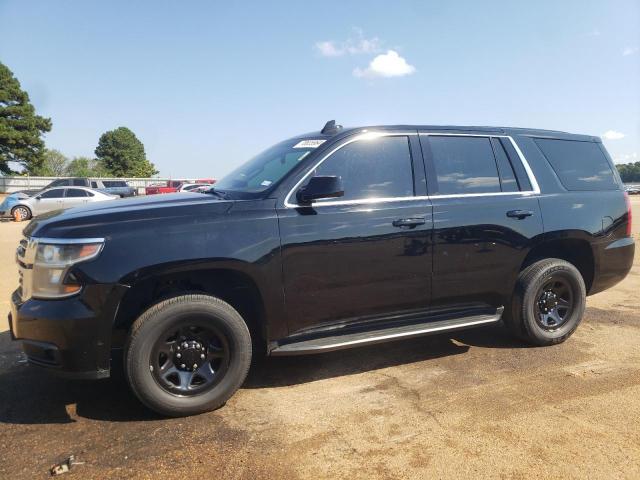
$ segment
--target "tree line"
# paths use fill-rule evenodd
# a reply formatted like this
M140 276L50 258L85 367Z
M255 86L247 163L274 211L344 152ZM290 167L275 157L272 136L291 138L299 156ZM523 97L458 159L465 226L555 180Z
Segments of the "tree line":
M59 151L46 148L43 137L52 127L51 119L37 115L27 93L21 87L20 83L8 67L0 61L0 173L5 175L20 174L39 176L67 176L90 177L94 176L135 177L150 177L158 173L153 163L147 160L144 146L132 131L125 127L120 127L102 134L95 150L95 158L83 157L68 158ZM22 170L15 172L10 164L18 165Z
M622 181L626 183L640 183L640 162L634 162L636 163L620 164L616 165L621 177Z

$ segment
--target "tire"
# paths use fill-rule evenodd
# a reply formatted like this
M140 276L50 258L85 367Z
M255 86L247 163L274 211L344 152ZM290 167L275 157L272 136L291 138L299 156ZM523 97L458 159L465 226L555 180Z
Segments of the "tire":
M227 303L215 297L204 295L184 295L165 300L146 310L133 324L125 348L125 373L128 384L137 397L149 408L163 415L175 417L193 415L219 408L232 396L245 380L251 362L252 342L246 323L237 311ZM199 366L194 362L193 369L180 363L186 358L200 362ZM202 344L202 356L205 360L199 361Z
M28 220L32 218L32 213L30 208L24 205L18 205L13 207L11 211L11 215L15 221L21 221ZM20 220L17 219L19 214Z
M586 303L586 289L582 276L575 266L561 259L550 258L537 261L520 272L515 288L511 308L505 311L504 322L515 336L535 346L546 346L562 343L573 334L582 319ZM549 298L545 292L551 292L551 297L555 296L555 307L553 307L554 298ZM570 307L558 306L568 303Z

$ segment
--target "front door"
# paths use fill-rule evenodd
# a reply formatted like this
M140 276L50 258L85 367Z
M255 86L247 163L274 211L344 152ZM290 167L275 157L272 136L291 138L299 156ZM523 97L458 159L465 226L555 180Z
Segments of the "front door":
M372 138L367 136L349 140L318 164L299 185L304 186L312 175L331 175L343 178L344 197L317 201L308 207L296 206L295 190L285 206L278 209L281 238L285 301L290 333L333 324L382 319L427 310L431 294L431 250L430 245L432 226L431 204L420 188L424 188L424 172L416 134L393 134ZM414 181L414 171L422 179L422 183Z
M37 215L51 211L64 208L63 204L64 190L63 188L53 188L42 193L36 196L35 202L33 202L34 210L34 215Z
M542 220L537 197L537 185L534 178L530 178L509 137L501 136L463 135L428 133L419 136L425 154L434 218L433 296L432 301L434 308L464 309L478 307L497 308L510 301L515 280L533 238L543 232Z

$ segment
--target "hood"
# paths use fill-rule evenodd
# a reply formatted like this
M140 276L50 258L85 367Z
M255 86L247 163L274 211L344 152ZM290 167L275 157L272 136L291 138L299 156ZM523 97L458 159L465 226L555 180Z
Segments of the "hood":
M28 198L28 196L20 192L16 192L8 195L4 199L0 204L0 212L4 212L5 216L9 214L12 207L18 203L23 199Z
M108 237L109 233L122 228L142 228L149 223L168 222L184 222L200 215L222 214L228 211L234 202L230 200L224 200L212 195L196 193L175 193L167 194L135 197L90 203L86 205L65 210L57 210L36 217L24 230L25 235L30 236L63 238L78 237Z

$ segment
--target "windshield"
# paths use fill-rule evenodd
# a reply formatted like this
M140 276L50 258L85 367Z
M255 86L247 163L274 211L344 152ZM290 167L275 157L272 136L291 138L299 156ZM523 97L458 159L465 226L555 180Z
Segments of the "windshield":
M227 175L215 184L214 190L249 193L259 193L264 191L280 180L311 152L325 140L302 140L296 139L282 142L271 147L258 155Z

